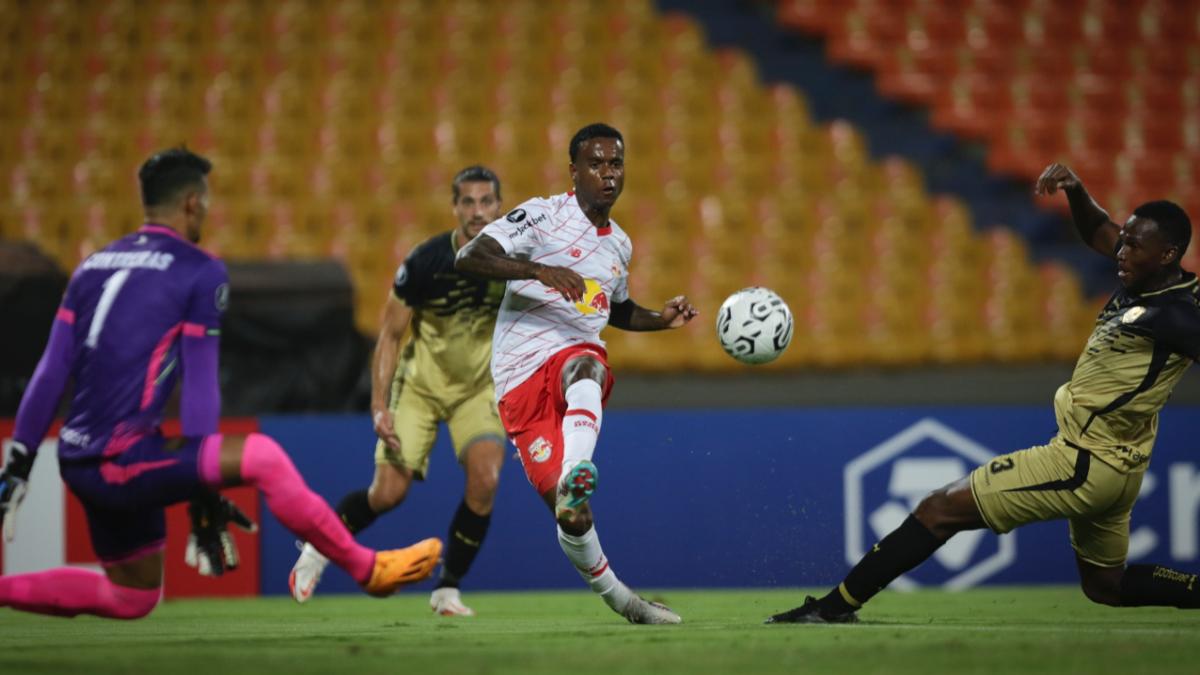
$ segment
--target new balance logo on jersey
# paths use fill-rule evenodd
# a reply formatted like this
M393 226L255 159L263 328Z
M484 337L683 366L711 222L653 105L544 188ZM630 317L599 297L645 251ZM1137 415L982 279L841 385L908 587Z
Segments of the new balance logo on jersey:
M579 247L574 247L569 251L569 255L574 258L578 258L582 255L582 251Z

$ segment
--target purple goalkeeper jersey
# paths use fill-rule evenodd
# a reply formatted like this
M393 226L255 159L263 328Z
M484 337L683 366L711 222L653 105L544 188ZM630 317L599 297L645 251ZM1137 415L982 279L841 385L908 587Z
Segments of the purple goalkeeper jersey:
M187 241L170 228L149 224L88 257L76 270L68 286L48 346L33 380L56 383L43 388L30 387L19 411L16 438L35 445L45 433L61 392L53 371L65 369L74 381L73 397L60 437L59 458L72 461L117 455L159 427L166 404L181 374L184 379L182 410L185 434L214 433L219 407L216 379L216 356L221 316L228 301L228 276L224 263Z

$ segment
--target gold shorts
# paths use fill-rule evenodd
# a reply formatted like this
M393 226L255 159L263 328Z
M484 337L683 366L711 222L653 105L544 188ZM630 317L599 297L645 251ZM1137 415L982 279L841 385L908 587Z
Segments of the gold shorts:
M451 406L413 391L411 387L394 387L391 410L395 429L401 443L401 451L396 453L380 440L376 444L375 458L376 464L389 464L410 469L418 480L423 480L427 474L430 454L436 439L439 422L446 421L457 458L461 463L466 448L476 441L486 439L494 440L502 445L506 437L496 409L493 387L489 384L474 394Z
M1069 523L1072 546L1080 558L1096 566L1111 567L1124 565L1127 556L1131 511L1140 489L1143 473L1122 473L1086 451L1056 436L1048 445L1035 447L996 457L970 474L971 489L978 508L988 526L996 532L1002 534L1029 523L1065 518Z

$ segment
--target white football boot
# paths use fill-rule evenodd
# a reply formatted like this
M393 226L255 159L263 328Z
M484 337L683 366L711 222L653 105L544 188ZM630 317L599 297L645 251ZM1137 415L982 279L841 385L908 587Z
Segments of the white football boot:
M639 596L635 596L621 614L632 624L654 624L658 625L671 624L681 624L683 619L669 608L659 603L645 600Z
M432 611L441 616L452 617L457 616L468 617L475 616L474 610L464 605L458 588L448 587L443 587L433 590L430 599L430 604Z
M304 603L311 598L329 561L310 544L296 542L301 552L289 575L288 584L293 597L298 603Z

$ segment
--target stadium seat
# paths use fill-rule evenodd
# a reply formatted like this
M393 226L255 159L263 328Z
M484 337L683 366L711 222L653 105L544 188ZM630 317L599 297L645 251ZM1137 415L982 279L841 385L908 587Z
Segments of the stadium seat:
M567 143L573 130L600 117L623 128L630 153L626 191L614 215L635 238L631 287L651 307L679 292L688 292L708 316L730 292L755 283L778 289L797 311L796 345L773 368L1043 358L1047 352L1005 343L1004 332L1048 310L1030 284L1047 284L1063 306L1082 306L1069 272L1035 270L1022 247L976 235L963 208L934 199L911 164L871 158L862 134L846 121L815 125L802 91L763 83L752 60L736 50L711 49L697 21L682 13L660 14L650 0L593 3L401 1L380 6L364 0L227 0L217 3L165 0L148 9L131 0L113 0L81 9L71 2L17 3L18 15L0 13L0 83L11 96L0 97L0 168L13 196L0 210L2 233L36 239L66 266L137 220L132 177L145 153L165 145L188 144L213 158L213 203L205 245L234 258L333 256L345 262L356 284L356 318L361 329L374 333L395 266L419 241L452 226L448 182L466 164L484 163L500 171L506 205L568 189ZM1156 69L1166 57L1143 50L1078 50L1061 69L1077 90L1044 84L1042 45L1051 33L1082 41L1125 33L1112 14L1091 29L1044 2L1020 3L1018 16L998 2L917 2L790 0L780 3L780 21L823 34L857 66L886 70L896 96L933 105L937 124L990 142L994 163L1018 173L1032 170L1022 150L1063 133L1048 114L1106 103L1144 112L1110 141L1129 157L1127 171L1101 178L1124 189L1167 180L1178 190L1195 176L1197 89L1170 76L1141 78L1131 87L1086 79ZM609 333L624 362L644 370L737 370L707 331L696 328L657 336ZM1189 72L1186 33L1155 14L1141 31L1175 36L1173 73ZM1177 141L1185 152L1156 173L1139 158ZM1082 118L1077 146L1112 131L1106 120ZM579 27L600 23L612 39L594 46ZM544 35L545 49L526 49L510 36ZM988 303L1001 309L994 329L977 310ZM1003 128L995 113L1011 107L1015 126ZM65 186L79 198L66 204L60 197ZM1066 326L1073 315L1066 310L1054 316Z
M931 106L935 125L969 138L984 140L990 147L988 165L995 171L1024 180L1034 179L1045 163L1030 158L1052 154L1062 160L1094 169L1094 158L1121 152L1196 151L1190 129L1197 117L1196 74L1200 73L1199 4L1193 1L1128 3L1114 0L1055 2L973 2L903 3L830 3L807 0L779 0L779 22L827 38L827 53L835 60L875 70L880 92L902 101ZM1107 182L1102 187L1138 191L1140 181ZM907 19L907 31L895 30L901 11ZM1011 91L1011 113L998 92ZM1119 193L1116 197L1128 202L1131 195ZM1069 118L1054 128L1065 112Z

